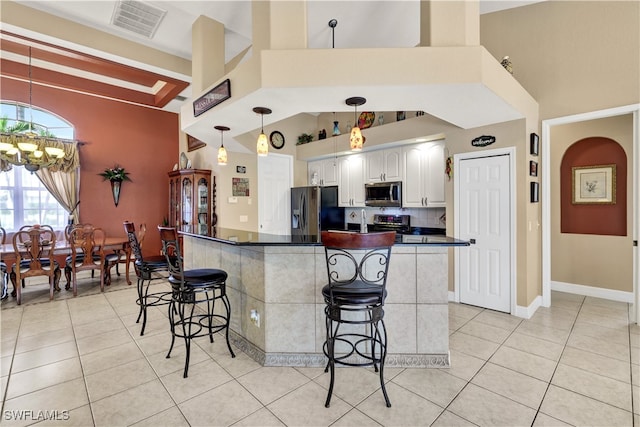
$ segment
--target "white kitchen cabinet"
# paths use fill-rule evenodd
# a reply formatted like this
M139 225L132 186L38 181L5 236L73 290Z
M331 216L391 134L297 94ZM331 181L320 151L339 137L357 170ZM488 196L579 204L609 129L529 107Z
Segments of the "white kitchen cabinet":
M403 186L403 207L445 207L445 163L446 159L444 141L437 141L402 147L404 173Z
M402 150L399 146L398 148L379 150L365 153L365 182L379 182L402 181Z
M308 162L308 185L314 185L327 186L338 185L338 170L337 161L334 157L329 159L325 159Z
M355 154L338 158L338 179L339 206L350 207L365 207L364 175L365 163L365 156L362 154Z

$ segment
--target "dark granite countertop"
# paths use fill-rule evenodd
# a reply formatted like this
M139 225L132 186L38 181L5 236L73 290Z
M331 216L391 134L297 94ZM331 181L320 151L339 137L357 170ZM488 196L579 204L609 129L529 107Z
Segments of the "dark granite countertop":
M215 227L215 236L209 236L201 235L185 232L180 232L180 234L207 240L236 245L247 246L279 246L283 245L320 246L321 244L319 235L277 235L240 230ZM400 235L395 245L423 245L446 246L468 246L469 242L441 235L420 235L412 234L410 235Z

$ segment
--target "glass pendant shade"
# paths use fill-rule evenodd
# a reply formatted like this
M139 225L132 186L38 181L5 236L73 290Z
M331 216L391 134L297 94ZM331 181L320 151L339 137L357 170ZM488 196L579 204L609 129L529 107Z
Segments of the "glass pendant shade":
M360 129L358 126L357 115L357 107L366 103L366 99L362 97L352 97L345 100L345 103L350 106L354 106L354 126L351 130L350 137L350 147L351 151L361 151L364 143L364 138Z
M257 154L260 156L267 156L268 154L268 145L267 138L266 134L262 133L261 133L258 138L257 143Z
M225 126L215 126L215 129L219 130L221 133L221 145L218 151L217 158L218 165L222 166L227 165L228 160L227 151L224 146L223 138L223 134L225 130L226 131L230 130L230 128Z
M363 137L360 129L356 126L354 126L351 131L350 136L350 147L351 151L358 151L362 150L363 144Z
M218 165L223 165L221 166L227 165L228 158L226 149L222 146L221 146L218 151L217 159L218 161Z
M271 114L272 110L268 108L264 107L254 107L253 110L256 113L261 115L261 132L258 138L257 143L257 152L258 156L268 156L268 140L263 128L264 126L264 114Z

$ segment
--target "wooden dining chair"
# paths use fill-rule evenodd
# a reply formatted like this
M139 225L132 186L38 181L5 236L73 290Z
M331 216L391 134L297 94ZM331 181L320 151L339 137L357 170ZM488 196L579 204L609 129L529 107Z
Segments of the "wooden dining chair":
M69 232L68 240L71 250L71 254L67 259L65 270L65 275L68 283L72 282L73 296L77 296L77 274L79 271L92 270L99 270L100 284L101 293L104 291L106 266L104 249L106 237L105 232L100 228L85 224L85 225L74 227ZM69 284L67 284L67 289L69 289Z
M54 258L54 250L56 242L56 236L52 229L47 227L34 226L28 229L24 227L14 234L13 239L14 252L16 256L16 261L10 274L14 289L17 304L21 305L21 291L22 287L17 283L22 283L25 278L37 276L45 276L49 277L50 292L50 300L53 299L54 292L61 274L59 265Z

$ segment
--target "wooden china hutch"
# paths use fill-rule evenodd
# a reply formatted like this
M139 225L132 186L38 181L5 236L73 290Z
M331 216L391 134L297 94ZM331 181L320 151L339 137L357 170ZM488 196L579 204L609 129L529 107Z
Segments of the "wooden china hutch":
M216 222L215 205L216 182L211 170L197 169L182 169L169 172L169 225L176 227L180 231L209 236L213 235L213 228Z

